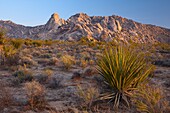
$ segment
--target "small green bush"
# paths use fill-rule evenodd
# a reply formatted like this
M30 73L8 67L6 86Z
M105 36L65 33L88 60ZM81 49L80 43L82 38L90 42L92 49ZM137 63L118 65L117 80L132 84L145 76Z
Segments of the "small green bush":
M15 72L14 71L13 76L17 77L20 83L22 83L28 81L32 81L33 79L32 73L26 70L20 70Z

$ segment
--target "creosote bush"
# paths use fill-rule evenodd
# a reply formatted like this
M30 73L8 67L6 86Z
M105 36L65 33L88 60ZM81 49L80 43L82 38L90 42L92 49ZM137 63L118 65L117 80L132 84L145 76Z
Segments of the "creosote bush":
M31 81L33 82L29 82L25 84L25 88L27 95L28 100L30 107L30 109L34 110L35 109L43 110L47 104L45 97L45 88L39 83L35 81Z
M117 109L120 103L120 102L124 101L129 107L129 97L133 96L132 95L132 91L138 88L139 85L145 81L152 71L153 70L153 66L151 64L147 63L143 55L143 53L137 53L135 50L131 49L127 46L120 46L113 48L111 46L105 50L103 54L99 59L98 63L98 71L103 78L104 78L105 82L110 88L110 92L108 92L104 94L102 94L100 99L104 100L108 100L111 102L113 102L114 108L116 108Z

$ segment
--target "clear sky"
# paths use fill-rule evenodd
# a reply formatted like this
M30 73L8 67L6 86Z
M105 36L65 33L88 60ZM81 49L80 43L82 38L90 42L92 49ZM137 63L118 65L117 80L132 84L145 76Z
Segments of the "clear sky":
M67 19L72 15L77 13L82 12L86 13L91 16L95 15L98 16L102 16L117 15L128 18L128 19L132 19L139 22L148 24L152 24L165 27L170 28L170 0L0 0L0 20L10 20L18 24L21 24L29 26L33 26L38 25L45 24L53 13L56 12L60 15L61 18Z

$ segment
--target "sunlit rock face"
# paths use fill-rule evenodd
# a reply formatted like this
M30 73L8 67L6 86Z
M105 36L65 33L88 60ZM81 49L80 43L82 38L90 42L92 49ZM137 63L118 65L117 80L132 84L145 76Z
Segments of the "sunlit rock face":
M65 20L60 18L58 14L56 13L54 13L49 20L45 25L45 28L44 29L48 31L50 30L57 29L58 29L58 27L64 24L65 24Z
M144 43L149 42L153 43L158 41L163 42L170 43L170 30L152 25L148 25L139 23L122 17L113 15L111 16L90 16L84 13L79 13L72 16L69 19L65 20L59 17L58 13L53 13L55 14L52 14L48 22L44 25L37 26L33 27L29 27L21 25L16 24L10 21L0 21L0 27L6 29L7 31L7 35L10 37L22 38L43 39L65 40L75 41L79 40L83 37L88 37L93 38L96 40L106 41L110 41L114 39L114 38L118 38L123 41L127 41L130 40L135 42Z

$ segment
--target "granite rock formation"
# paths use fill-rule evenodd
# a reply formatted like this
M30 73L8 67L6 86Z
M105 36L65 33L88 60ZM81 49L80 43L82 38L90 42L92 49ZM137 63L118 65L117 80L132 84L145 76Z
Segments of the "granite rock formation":
M49 20L45 25L43 25L32 27L25 26L16 24L10 21L4 21L0 20L0 27L5 29L7 30L7 34L9 37L20 38L44 39L63 40L76 41L82 38L83 37L87 37L92 38L96 40L107 41L109 41L117 37L121 40L126 41L131 40L135 42L146 43L144 42L149 42L153 43L158 41L163 42L170 43L170 29L168 29L152 25L143 24L118 16L113 15L111 16L88 16L87 14L81 13L72 16L68 19L67 20L61 19L57 13L54 13Z

